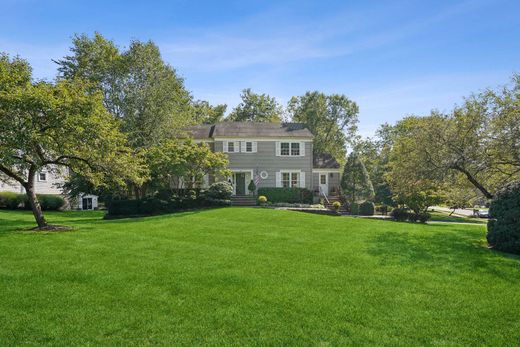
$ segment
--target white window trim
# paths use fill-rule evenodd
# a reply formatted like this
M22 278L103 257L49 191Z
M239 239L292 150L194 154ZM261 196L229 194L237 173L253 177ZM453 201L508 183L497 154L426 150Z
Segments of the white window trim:
M299 175L298 178L299 182L297 187L300 188L305 188L305 172L300 170L292 170L282 169L284 170L277 171L276 174L276 187L283 187L282 176L283 178L283 173L288 173L291 175L292 173L296 173Z
M40 182L47 182L48 179L47 178L48 173L45 171L41 171L37 173L37 181ZM42 174L46 175L45 176L45 179L42 180L40 176Z
M276 156L287 157L301 157L305 156L305 142L303 141L297 141L286 140L282 141L277 141L276 144ZM289 145L289 154L287 155L282 155L281 151L281 147L282 143L288 143ZM298 142L299 146L299 154L297 155L293 155L292 152L292 144L293 144Z
M256 141L246 140L244 141L240 141L240 152L243 153L248 153L248 154L257 152L257 143ZM251 143L251 151L247 151L247 143Z

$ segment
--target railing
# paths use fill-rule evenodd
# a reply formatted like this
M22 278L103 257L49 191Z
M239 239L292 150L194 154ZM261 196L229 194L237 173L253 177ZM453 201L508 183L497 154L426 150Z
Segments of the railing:
M329 203L330 205L330 201L329 201L327 196L320 185L319 188L319 192L325 199L328 205Z

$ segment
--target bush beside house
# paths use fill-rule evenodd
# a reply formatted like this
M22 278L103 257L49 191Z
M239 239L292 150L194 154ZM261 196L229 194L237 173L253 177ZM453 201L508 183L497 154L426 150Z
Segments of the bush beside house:
M373 202L369 201L363 201L359 206L359 214L365 216L370 216L374 215L375 210L375 206Z
M19 209L24 208L29 210L31 209L30 204L26 195L10 192L0 192L0 208L5 209ZM66 203L64 198L58 195L46 194L36 194L42 210L47 211L58 210L64 207Z
M313 195L311 191L305 188L281 188L263 187L258 189L258 195L262 195L266 197L271 203L295 203L312 204L313 200Z

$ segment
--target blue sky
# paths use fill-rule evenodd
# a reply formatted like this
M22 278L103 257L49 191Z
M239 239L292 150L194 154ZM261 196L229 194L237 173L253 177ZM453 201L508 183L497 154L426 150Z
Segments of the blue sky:
M448 110L470 93L508 83L512 72L520 72L520 0L430 1L141 1L29 1L0 0L0 51L21 55L33 65L35 77L53 79L57 70L52 61L66 55L73 33L92 33L97 30L123 48L131 39L152 40L158 44L165 60L176 68L195 98L228 105L228 111L238 103L241 89L250 87L257 92L270 94L285 104L292 95L300 95L309 90L318 90L328 93L344 93L360 105L360 134L369 136L382 122L394 122L408 114L426 114L433 108Z

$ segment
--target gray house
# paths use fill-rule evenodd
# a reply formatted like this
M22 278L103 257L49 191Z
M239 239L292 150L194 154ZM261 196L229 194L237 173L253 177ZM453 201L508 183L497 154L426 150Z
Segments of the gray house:
M211 125L198 125L190 128L191 135L195 142L205 142L215 151L227 153L229 160L229 168L232 172L232 176L226 179L233 185L235 195L245 195L249 194L247 187L251 180L258 181L257 187L300 187L310 189L317 195L335 195L339 191L340 171L339 165L332 156L324 154L317 158L313 158L313 135L303 124L295 123L262 123L240 122L225 122ZM207 177L205 183L210 184L215 181L215 177Z

